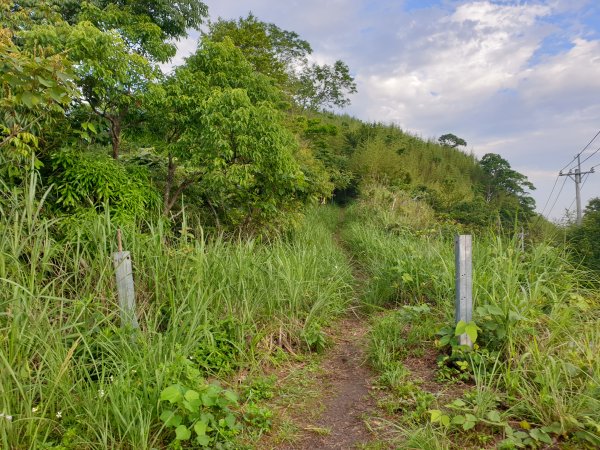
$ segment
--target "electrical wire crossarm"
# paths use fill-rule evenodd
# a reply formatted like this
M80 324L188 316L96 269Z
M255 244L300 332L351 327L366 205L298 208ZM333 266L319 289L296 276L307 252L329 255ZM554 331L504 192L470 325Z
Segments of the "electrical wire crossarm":
M558 177L563 176L571 178L575 182L576 192L576 196L577 216L576 221L577 225L581 225L582 221L581 193L582 179L582 175L588 175L594 173L594 167L591 167L590 170L583 172L581 170L581 152L576 156L577 160L577 166L574 170L570 169L568 173L564 173L561 171ZM600 130L597 135L600 134ZM590 143L594 141L592 140Z

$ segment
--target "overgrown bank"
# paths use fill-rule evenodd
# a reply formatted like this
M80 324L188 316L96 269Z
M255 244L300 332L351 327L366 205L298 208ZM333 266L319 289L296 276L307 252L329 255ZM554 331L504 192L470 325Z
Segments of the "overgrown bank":
M600 360L597 355L600 343L600 307L597 276L574 266L565 250L546 243L528 244L524 250L516 232L513 238L482 232L474 236L474 321L468 329L476 342L474 350L459 346L455 335L465 331L454 327L454 275L453 230L440 227L413 201L401 197L392 209L387 203L375 203L372 195L351 207L346 215L350 220L343 235L358 258L371 273L364 299L370 308L391 307L373 326L370 352L372 364L381 371L381 382L390 389L391 399L386 405L402 448L455 448L497 446L504 448L541 447L552 444L567 448L595 448L600 442ZM432 353L437 356L430 368L440 386L433 386L411 373L414 359L427 360ZM458 383L458 388L448 396L447 383Z
M255 240L225 241L201 236L201 229L171 230L165 222L145 223L142 229L132 227L123 230L125 247L133 256L140 332L120 328L111 253L116 250L115 227L108 215L93 216L86 222L43 218L43 203L36 201L34 176L27 190L4 198L0 226L0 325L2 338L0 342L0 440L3 448L142 448L162 447L186 434L182 426L207 440L209 447L220 443L232 446L241 425L252 428L253 407L207 382L215 377L224 381L244 368L253 367L282 351L299 351L320 345L321 327L343 312L351 294L351 271L344 256L331 240L331 227L335 224L337 211L321 210L291 236L264 243ZM178 413L171 420L165 410Z

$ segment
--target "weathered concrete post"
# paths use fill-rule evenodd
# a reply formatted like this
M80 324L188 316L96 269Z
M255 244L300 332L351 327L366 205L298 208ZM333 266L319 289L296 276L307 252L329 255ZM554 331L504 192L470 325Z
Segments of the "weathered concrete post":
M455 239L456 284L455 315L455 322L463 321L466 323L472 322L472 311L473 307L472 296L472 235L458 235ZM459 343L462 345L468 345L472 347L472 342L466 334L459 335Z
M139 328L136 313L134 286L132 271L132 266L130 253L122 250L121 231L119 228L117 232L118 248L118 252L113 254L113 261L116 273L116 278L119 301L120 309L121 323L122 327L126 327Z

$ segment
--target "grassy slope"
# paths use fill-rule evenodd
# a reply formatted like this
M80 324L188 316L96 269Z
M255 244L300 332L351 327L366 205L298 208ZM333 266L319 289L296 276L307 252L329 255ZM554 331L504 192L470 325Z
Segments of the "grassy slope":
M0 221L0 413L0 448L26 448L61 443L67 448L147 448L166 445L174 436L158 418L165 405L158 400L161 390L175 382L194 389L203 388L205 375L225 379L243 367L252 366L281 347L300 348L318 341L320 328L344 310L351 288L351 271L344 256L330 239L337 212L310 213L304 226L290 237L265 244L250 240L237 242L196 239L190 235L178 238L160 223L145 224L146 232L124 229L124 246L132 254L141 331L134 336L120 328L111 253L115 250L115 227L106 216L96 216L84 222L50 221L39 216L43 206L34 200L35 179L26 193L6 196ZM66 237L59 242L54 237L58 229Z
M398 305L374 324L371 340L371 361L382 373L382 380L395 394L395 410L403 412L394 418L395 425L407 438L402 445L408 448L461 448L508 439L506 445L528 442L533 446L543 445L549 437L567 447L594 446L600 442L600 357L600 305L594 276L574 267L560 249L541 243L522 251L516 239L504 239L491 234L474 237L474 277L475 321L481 328L478 339L479 349L472 354L437 346L435 332L453 321L454 273L453 241L450 234L430 223L423 227L423 216L416 205L406 204L404 209L392 209L365 199L353 206L347 214L349 221L343 236L371 276L364 299L371 306ZM468 391L458 404L446 406L447 398L429 395L411 381L410 372L402 363L411 355L420 355L437 348L441 361L438 368L438 380L466 380ZM429 411L435 408L460 423L468 413L476 417L475 428L464 432L462 423L446 426L430 423ZM505 428L510 423L513 431Z

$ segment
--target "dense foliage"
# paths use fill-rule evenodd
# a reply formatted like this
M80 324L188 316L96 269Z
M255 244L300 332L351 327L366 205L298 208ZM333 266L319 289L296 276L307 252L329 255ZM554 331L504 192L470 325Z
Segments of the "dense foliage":
M351 263L339 244L344 238L359 262L369 266L364 304L382 306L389 301L435 303L435 307L412 305L398 316L447 318L451 286L449 238L457 232L493 233L478 250L484 276L476 289L482 300L477 318L486 348L502 363L514 361L515 375L503 373L504 392L525 399L509 406L537 425L560 422L559 432L579 442L596 439L598 422L597 373L597 307L590 288L597 280L572 265L572 255L542 241L545 221L536 216L529 192L534 186L499 155L487 154L480 160L461 149L467 142L451 133L428 141L390 124L368 123L326 109L346 106L357 89L349 67L342 60L322 65L308 63L312 46L296 34L250 15L236 20L219 20L208 25L195 53L166 74L159 67L175 55L175 40L203 24L209 11L199 0L35 0L0 0L0 447L5 448L179 448L189 445L235 449L241 434L269 431L270 412L230 389L235 374L326 346L324 327L346 310L353 296ZM112 259L118 228L133 261L139 330L121 327ZM568 235L578 260L598 269L599 203L597 199L589 204L582 228L573 227ZM314 205L327 201L349 206L349 224L335 240L338 210ZM556 336L569 336L584 357L553 343ZM530 237L515 250L514 230L524 231ZM549 373L544 366L544 354L557 361ZM384 322L375 333L383 334L395 319Z
M219 20L210 24L196 51L184 64L165 76L157 66L175 55L173 39L183 37L189 27L198 28L207 15L206 7L199 1L159 2L115 1L62 2L22 2L4 0L0 49L2 53L2 169L8 185L18 185L30 167L40 168L43 183L56 183L61 192L48 198L58 207L102 209L101 202L113 203L111 210L148 211L147 203L125 206L120 195L96 195L116 189L106 177L94 177L95 196L86 191L74 195L87 170L85 163L66 166L55 162L76 147L85 161L101 158L99 148L110 146L108 153L124 167L122 173L137 173L140 165L147 170L148 191L162 191L162 214L170 218L186 207L197 221L212 229L250 233L281 230L296 224L304 204L334 197L344 202L373 182L426 201L441 219L478 227L497 222L513 225L514 220L527 220L532 217L533 203L525 190L533 186L498 155L486 155L480 162L456 148L467 143L452 134L444 134L438 142L424 141L391 125L362 123L352 118L323 112L323 108L345 106L356 87L347 65L339 60L330 65L309 64L310 44L295 33L261 21L251 14L238 20Z

